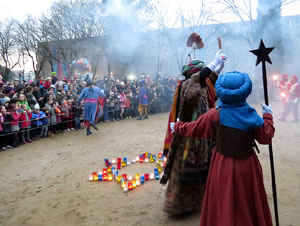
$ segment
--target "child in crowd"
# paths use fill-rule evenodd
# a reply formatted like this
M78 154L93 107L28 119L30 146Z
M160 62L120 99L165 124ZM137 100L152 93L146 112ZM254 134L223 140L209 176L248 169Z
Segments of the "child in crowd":
M12 148L12 144L14 139L14 135L12 132L11 126L11 122L13 119L12 115L8 112L7 111L5 106L3 106L1 107L2 121L2 130L1 134L6 136L5 137L4 139L1 139L1 145L2 149L0 150L4 151L7 149Z
M20 113L19 115L20 109L18 108L18 104L15 104L11 106L11 114L12 118L11 123L11 130L14 134L14 139L12 143L13 148L18 146L18 131L20 130L19 123Z
M75 130L77 130L81 129L80 119L83 114L82 103L81 101L80 106L73 105L73 107L72 111L74 115L75 125Z
M54 99L49 99L47 104L45 106L46 111L48 116L49 122L49 128L48 126L49 136L53 137L52 136L55 134L56 130L56 126L57 120L56 112L55 107L56 109L56 105L53 100Z
M21 126L20 133L20 139L22 144L31 143L32 141L30 138L30 132L29 130L31 126L31 118L32 114L30 109L29 111L26 104L22 104L21 106L20 121L20 128Z
M33 129L32 132L32 138L34 141L37 137L41 137L42 132L41 129L43 124L41 120L39 120L43 117L40 117L44 114L45 115L42 111L42 113L40 113L40 109L39 107L35 107L35 108L32 114L32 119L31 124Z

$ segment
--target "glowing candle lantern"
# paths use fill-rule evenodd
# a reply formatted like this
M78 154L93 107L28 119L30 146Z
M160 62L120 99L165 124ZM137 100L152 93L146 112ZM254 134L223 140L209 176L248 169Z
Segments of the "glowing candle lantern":
M126 162L122 161L122 167L125 167L126 166Z
M131 174L128 174L128 179L130 182L133 178Z
M145 163L148 163L149 162L149 158L147 156L145 159Z
M106 157L104 160L105 163L109 161L108 157L107 159Z
M159 174L155 174L155 179L158 180L159 180Z
M107 168L103 168L103 174L107 174Z
M112 159L111 163L114 164L116 163L116 159Z
M139 160L140 163L143 163L143 157L140 157Z
M145 152L145 157L148 157L148 152Z
M103 180L102 175L103 174L98 174L98 181L102 181Z
M123 160L126 164L127 162L127 158L125 158L127 157L123 158Z
M102 180L105 181L109 180L108 179L108 178L107 174L103 174L102 176Z
M98 176L97 172L93 172L93 179L94 181L98 181Z
M122 178L121 174L120 176L119 174L117 177L117 182L120 183Z
M135 188L136 188L136 181L134 180L132 180L132 187Z
M140 176L140 180L141 184L144 184L145 180L145 177L144 176Z
M150 176L150 180L154 180L154 173L151 173Z
M136 180L136 186L140 186L141 182L140 180Z
M119 175L119 174L118 170L114 170L114 172L113 173L115 177Z
M93 181L94 178L93 175L89 175L89 181Z
M147 173L144 174L145 180L146 181L150 180L149 179L149 174Z
M133 159L132 162L133 164L136 163L136 159Z
M109 163L111 162L107 161L105 163L106 166L109 166Z
M128 184L128 190L132 190L133 188L132 183L130 181Z
M121 158L117 158L117 162L120 163L121 163L122 159Z
M150 156L150 162L153 163L154 162L154 158L153 157L151 158Z
M156 155L151 156L153 157L154 161L156 160Z
M107 173L111 173L111 168L109 166L107 169Z
M125 193L129 190L128 189L127 187L124 187L123 190Z
M132 163L129 161L128 160L127 165L130 165Z
M127 178L127 174L122 174L122 180L123 178L126 182Z
M127 188L126 183L124 180L121 184L121 187L124 189L126 186Z
M137 163L139 160L139 156L136 156L136 159L135 159Z
M154 173L158 173L158 168L155 168L154 171Z
M143 153L143 159L147 158L146 157L146 153Z
M121 163L118 163L117 165L117 169L121 169Z
M113 179L113 174L108 174L108 181L112 181Z
M162 167L160 166L158 166L158 173L161 173L162 169Z
M158 158L161 158L162 157L162 153L159 153L158 156Z
M148 153L148 157L150 158L152 156L151 153Z
M140 179L140 174L135 174L135 179L138 180Z
M164 159L164 163L165 161L166 163L167 159L166 157L162 158Z

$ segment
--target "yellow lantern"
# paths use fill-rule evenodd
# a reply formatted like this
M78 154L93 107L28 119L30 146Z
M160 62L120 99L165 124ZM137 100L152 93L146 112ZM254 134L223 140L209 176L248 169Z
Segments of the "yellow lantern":
M129 175L127 176L129 181L131 181L133 178L131 174L127 174Z
M136 188L136 181L134 180L132 180L132 187L135 188Z
M153 157L150 157L150 162L153 163L154 161Z
M140 179L140 175L139 174L135 174L135 180L139 180Z
M93 175L89 175L89 181L93 181L94 179Z
M125 189L123 188L127 187L126 182L124 180L121 184L122 189Z
M117 177L117 182L120 183L122 178L121 174L120 176L119 174Z
M125 167L126 166L126 162L124 161L122 161L122 167Z
M113 179L113 174L108 174L108 181L112 181Z
M108 167L107 169L107 173L111 173L111 167Z
M161 173L162 169L162 168L159 164L158 168L158 172Z

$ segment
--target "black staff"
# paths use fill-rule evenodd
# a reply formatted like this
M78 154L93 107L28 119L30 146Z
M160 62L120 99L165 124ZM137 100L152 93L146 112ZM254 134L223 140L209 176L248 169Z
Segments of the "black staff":
M255 55L257 56L256 67L261 61L262 63L263 84L264 86L264 93L265 105L269 105L268 95L267 82L266 65L266 61L271 64L272 64L269 54L273 51L274 47L268 48L266 48L262 39L261 40L259 48L259 49L249 51L251 52ZM271 170L272 184L273 196L274 208L275 216L276 226L279 226L279 218L278 214L277 197L276 184L275 175L274 162L273 155L272 144L273 143L269 144L270 162Z

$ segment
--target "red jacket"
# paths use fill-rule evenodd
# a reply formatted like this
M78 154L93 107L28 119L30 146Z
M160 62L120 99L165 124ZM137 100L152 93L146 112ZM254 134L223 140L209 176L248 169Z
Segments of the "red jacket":
M43 88L48 89L49 89L52 84L51 82L45 81L43 85Z
M21 128L29 128L31 125L31 119L32 113L24 111L20 116Z
M11 114L13 118L12 122L11 120L11 125L14 126L19 124L19 119L20 115L16 112L12 112Z

